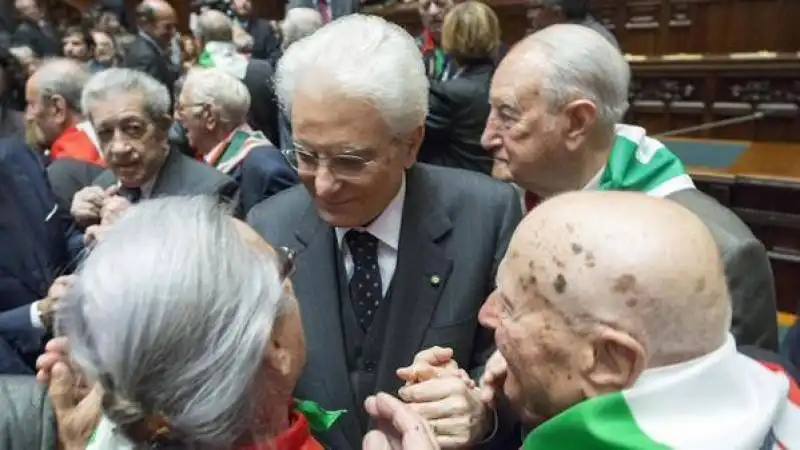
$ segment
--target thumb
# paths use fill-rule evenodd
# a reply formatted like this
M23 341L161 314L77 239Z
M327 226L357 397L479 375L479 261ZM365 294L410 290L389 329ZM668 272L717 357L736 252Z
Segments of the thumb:
M116 183L112 185L105 189L104 194L104 195L109 196L113 196L118 194L120 189L120 187L119 183Z
M391 445L387 437L381 432L377 430L371 430L364 438L362 444L362 450L391 450Z
M51 379L48 391L53 407L58 415L75 407L75 399L73 393L75 386L75 379L69 367L64 362L56 362L51 369Z

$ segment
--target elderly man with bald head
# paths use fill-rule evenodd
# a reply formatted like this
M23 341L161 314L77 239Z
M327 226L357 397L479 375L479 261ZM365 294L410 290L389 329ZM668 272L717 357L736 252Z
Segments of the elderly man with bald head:
M763 364L740 353L730 332L732 310L724 271L715 240L700 218L676 203L636 193L608 192L582 192L559 195L530 212L516 230L497 274L497 287L478 314L482 324L493 330L499 353L489 365L479 388L485 401L508 400L526 425L539 425L526 437L523 449L747 449L794 448L800 444L800 389L779 366ZM425 395L413 387L401 390L401 396Z
M737 216L708 196L697 190L679 158L658 141L648 136L644 128L620 124L628 107L628 88L630 69L620 52L590 29L576 25L552 25L524 39L505 58L494 75L490 92L491 111L482 139L483 145L495 159L494 177L512 181L527 191L543 198L574 190L635 191L676 201L696 214L711 231L722 257L733 306L732 331L739 344L752 344L773 350L777 348L777 325L774 281L765 248Z

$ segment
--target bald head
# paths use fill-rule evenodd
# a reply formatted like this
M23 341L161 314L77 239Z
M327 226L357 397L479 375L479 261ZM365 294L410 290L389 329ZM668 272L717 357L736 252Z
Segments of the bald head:
M136 9L138 24L140 29L151 37L165 49L176 31L177 17L175 9L165 0L144 0Z
M220 11L214 10L207 10L200 15L197 22L197 36L204 44L210 42L233 42L233 23L229 17Z
M731 308L723 268L717 247L710 233L696 216L676 203L636 193L610 192L578 192L558 196L537 207L520 224L511 242L505 262L508 271L516 274L520 289L535 290L568 317L585 318L591 323L607 324L630 334L646 348L651 366L680 361L710 352L723 344L731 322Z

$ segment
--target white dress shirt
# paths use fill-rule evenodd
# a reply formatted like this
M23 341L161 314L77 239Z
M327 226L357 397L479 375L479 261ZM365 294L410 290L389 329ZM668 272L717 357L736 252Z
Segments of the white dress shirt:
M385 210L368 226L364 228L356 228L356 230L372 234L378 241L378 262L382 285L382 295L385 297L394 274L397 262L397 256L406 188L405 175L398 193ZM343 228L337 227L335 231L339 248L342 253L348 282L352 277L354 270L354 265L352 256L344 238L350 228Z

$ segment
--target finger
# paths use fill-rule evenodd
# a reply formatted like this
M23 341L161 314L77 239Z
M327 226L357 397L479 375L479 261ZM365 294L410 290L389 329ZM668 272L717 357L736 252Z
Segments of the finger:
M448 377L429 380L409 386L405 386L399 389L398 394L404 401L414 403L421 403L438 401L453 395L464 394L467 390L466 384L458 378L454 377Z
M428 426L433 430L439 444L447 443L449 447L458 442L462 445L466 444L475 433L472 428L481 426L476 422L471 421L470 417L466 416L450 417L428 420Z
M437 419L448 418L463 415L470 412L470 405L463 397L457 396L451 396L438 401L422 403L407 403L408 407L423 418L429 421Z
M428 434L430 433L423 419L415 414L402 402L398 399L386 393L378 393L375 398L375 403L378 416L390 422L394 428L404 435L408 433L417 433Z
M58 362L53 367L51 371L51 378L48 391L54 409L57 415L70 410L75 407L75 399L73 395L74 381L72 373L67 365L62 362Z
M421 363L426 363L430 365L437 365L445 363L451 360L453 356L453 350L449 348L445 348L437 346L433 346L420 352L414 357L414 364Z
M384 433L377 430L371 430L364 438L362 444L363 450L391 450L391 445L389 440Z
M492 406L494 406L495 401L497 392L495 388L490 385L487 385L480 388L480 398L483 403Z
M51 352L60 354L65 355L69 353L69 342L67 337L61 336L49 340L45 346L45 352Z
M436 378L438 373L435 367L428 364L415 364L411 366L403 368L397 370L397 376L408 383L415 383L428 380L434 378Z
M120 187L119 183L116 183L111 186L110 186L103 191L103 195L106 196L114 196L118 194L120 189Z

